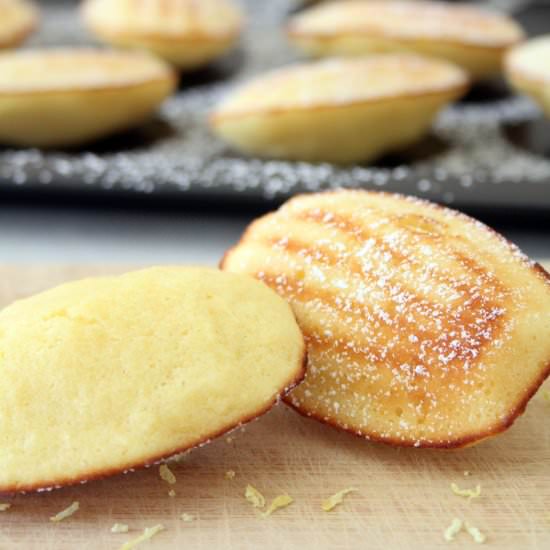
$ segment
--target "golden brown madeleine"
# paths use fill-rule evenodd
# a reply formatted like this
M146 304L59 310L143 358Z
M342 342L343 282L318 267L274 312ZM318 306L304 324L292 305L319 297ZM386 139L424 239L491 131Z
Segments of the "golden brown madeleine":
M164 99L172 93L176 85L176 78L169 66L152 56L136 52L120 52L104 50L66 48L68 49L29 50L0 54L0 143L19 146L51 147L76 146L137 125L150 116Z
M243 14L231 0L84 0L83 13L86 24L100 39L115 46L145 49L166 60L181 69L192 69L203 65L222 55L236 45L243 25Z
M252 278L204 268L165 267L137 271L117 277L96 278L69 283L15 303L0 312L0 492L21 491L76 483L146 465L199 445L265 412L304 376L305 344L289 305L265 285Z
M550 117L550 35L533 39L513 49L508 55L506 61L506 70L508 79L514 88L533 97L541 106L547 115Z
M25 40L30 33L34 30L38 22L38 12L33 3L26 0L0 0L0 48L7 48L16 46Z
M528 402L550 372L550 278L543 268L530 262L516 247L481 223L455 211L413 198L365 191L338 191L297 197L251 225L238 245L227 253L222 263L225 270L253 275L273 288L291 303L308 346L308 371L304 382L285 399L301 413L366 438L400 446L452 448L470 445L506 430L524 410Z
M215 133L239 150L254 155L293 160L347 163L371 160L387 152L399 149L416 141L428 131L434 117L442 107L464 94L468 86L467 79L462 70L445 62L427 59L412 55L390 54L361 59L342 58L297 65L273 71L245 85L228 96L211 115L210 124Z
M385 52L412 52L448 60L461 66L476 80L501 73L503 56L508 49L523 39L523 30L508 16L482 10L473 6L440 2L385 0L345 0L340 2L331 2L313 7L295 16L288 27L288 35L293 44L305 53L313 56L362 55Z

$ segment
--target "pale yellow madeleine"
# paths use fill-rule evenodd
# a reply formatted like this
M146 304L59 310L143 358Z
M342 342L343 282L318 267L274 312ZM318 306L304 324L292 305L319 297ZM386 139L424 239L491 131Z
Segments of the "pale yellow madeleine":
M550 35L533 39L522 45L515 48L509 53L506 63L506 70L508 79L513 86L518 90L529 95L539 103L547 115L550 116Z
M294 160L345 163L367 161L415 142L427 132L434 117L440 109L463 94L467 87L467 79L462 70L445 62L400 54L375 56L364 59L336 59L297 65L280 69L259 77L231 93L215 110L209 120L215 133L239 150L253 155Z
M48 50L30 50L0 54L0 143L19 146L48 147L76 146L137 125L150 116L165 98L171 94L176 85L175 76L167 65L151 56L140 53L68 48Z
M15 303L0 312L0 491L9 492L63 485L105 476L148 464L199 445L265 412L289 389L303 378L305 357L304 341L289 305L264 284L250 277L204 268L166 267L143 270L116 277L88 279L69 283Z
M103 41L116 46L148 50L183 70L194 69L215 59L234 47L239 37L243 23L243 16L239 8L230 0L164 0L160 2L156 0L85 0L83 8L83 16L88 27Z
M308 55L317 56L350 55L367 55L384 52L411 52L448 60L459 65L469 73L472 78L479 79L499 74L502 70L502 61L507 49L521 41L524 35L522 29L510 17L463 4L407 0L345 0L338 2L331 2L313 7L295 16L288 25L288 36L294 45Z

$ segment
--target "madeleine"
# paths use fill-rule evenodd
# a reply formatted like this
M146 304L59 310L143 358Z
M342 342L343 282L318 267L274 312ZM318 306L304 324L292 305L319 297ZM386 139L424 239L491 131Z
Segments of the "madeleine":
M460 66L468 72L473 79L481 79L498 75L502 70L502 60L507 50L523 39L523 31L512 19L504 15L482 10L473 6L440 2L385 0L345 0L313 7L293 17L288 27L289 40L299 49L310 56L359 55L392 52L411 52L447 60Z
M514 88L530 96L541 105L547 116L550 116L550 35L541 37L530 40L526 43L515 48L509 53L506 63L506 70L508 79Z
M514 246L485 225L458 212L410 197L362 191L338 191L300 196L289 201L277 211L253 222L237 245L226 254L222 264L226 271L250 274L267 283L291 304L308 345L308 369L304 382L284 399L301 413L365 438L398 446L449 448L469 446L504 431L515 421L550 372L550 277L541 266L532 263Z
M224 54L235 46L239 38L243 24L243 16L241 12L231 0L86 0L82 9L85 22L92 32L102 40L115 46L148 50L182 70L194 69L208 63Z
M32 3L25 0L0 0L0 19L1 23L0 30L0 48L10 48L18 45L25 40L30 33L34 30L38 23L38 12Z
M176 79L170 68L159 60L145 54L102 50L66 48L68 49L29 50L0 54L0 143L9 145L39 147L58 147L77 146L128 128L138 125L150 116L164 99L175 89Z
M236 149L251 155L301 161L345 163L368 162L385 153L402 148L416 141L426 133L439 110L465 93L468 81L462 70L445 62L408 55L393 54L376 56L365 59L334 59L282 68L262 76L234 91L215 110L209 120L213 131Z
M66 284L10 305L0 313L0 442L0 492L11 492L56 487L102 477L153 463L199 445L264 413L290 388L300 381L304 373L305 352L303 338L288 304L264 284L249 277L203 268L168 267L143 270L119 276L88 279Z

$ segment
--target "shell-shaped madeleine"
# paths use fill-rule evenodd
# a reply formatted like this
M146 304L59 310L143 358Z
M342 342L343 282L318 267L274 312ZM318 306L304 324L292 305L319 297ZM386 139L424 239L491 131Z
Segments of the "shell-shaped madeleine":
M24 40L34 29L38 22L38 11L32 3L26 0L0 0L0 48L7 48L16 46Z
M462 70L445 62L427 59L412 55L393 54L376 56L365 59L342 58L302 64L275 70L254 80L231 93L215 110L210 119L211 126L218 135L239 150L253 155L294 160L346 163L371 160L384 153L401 148L417 140L427 132L434 117L441 108L464 93L467 88L467 79Z
M117 52L104 50L66 49L27 50L0 54L0 143L19 146L50 147L75 146L135 126L151 115L162 101L175 90L176 80L171 69L161 61L148 55L136 52Z
M550 372L550 276L497 233L463 214L414 198L363 191L338 191L295 197L278 210L252 223L237 246L226 253L222 269L250 274L267 283L292 305L308 347L308 370L304 382L286 397L287 402L301 413L366 438L400 446L452 448L471 445L505 430L513 423Z
M262 414L304 376L305 343L289 305L267 286L250 277L201 268L167 267L143 270L116 277L93 278L69 283L12 304L0 313L0 492L10 492L62 486L109 475L155 462L201 444Z
M364 55L383 52L412 52L444 59L455 63L467 70L472 77L478 79L492 76L501 72L502 59L507 49L516 44L523 38L523 31L512 19L504 15L483 10L472 6L439 2L404 0L345 0L316 6L297 15L292 19L288 28L288 36L294 45L309 55L318 56L349 55Z
M100 39L115 46L145 49L164 59L180 69L193 69L209 62L223 54L235 45L239 37L244 21L243 13L232 0L85 0L83 7L83 16L87 25Z
M541 106L547 115L550 116L550 65L548 61L550 58L550 35L533 39L515 48L508 54L506 62L506 68L507 76L512 85L518 90L532 96Z

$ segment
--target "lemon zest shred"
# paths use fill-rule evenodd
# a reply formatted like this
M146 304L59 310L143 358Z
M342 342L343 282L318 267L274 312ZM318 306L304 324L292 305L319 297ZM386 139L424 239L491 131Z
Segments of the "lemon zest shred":
M50 517L50 521L55 522L59 522L73 515L77 511L79 510L79 501L74 501L70 506L58 513L54 516Z
M176 496L176 491L173 489L172 489L168 492L168 496L173 498L174 497Z
M462 529L464 524L462 520L458 518L454 518L448 528L444 532L443 536L445 541L450 542L454 540L456 536Z
M263 518L267 518L269 516L274 512L279 509L284 508L288 506L294 502L293 498L286 494L278 496L274 498L268 508L264 512L260 513Z
M224 477L227 480L232 480L235 478L236 474L237 473L233 470L229 470L225 472Z
M469 525L468 523L465 523L465 528L466 530L477 544L484 544L487 538L477 527Z
M160 478L168 483L168 484L173 485L176 483L176 477L172 471L170 469L167 464L162 464L159 468L159 472Z
M456 483L451 483L450 487L453 493L458 496L465 497L471 499L478 498L481 494L481 485L478 484L475 489L460 489Z
M349 493L358 491L356 490L358 489L350 487L336 493L326 499L322 502L321 507L326 513L332 510L338 505L342 503L344 499Z
M126 542L121 546L119 550L131 550L141 543L149 540L165 528L162 524L157 524L156 526L150 527L145 528L142 534L136 538Z
M12 507L10 503L0 503L0 512L2 512L7 510Z
M129 525L120 523L116 523L111 527L110 531L113 533L127 533L129 530Z
M193 515L186 513L182 513L180 517L184 522L191 522L195 519Z
M265 505L265 498L256 488L249 484L245 488L245 496L246 500L256 508L263 508Z

